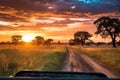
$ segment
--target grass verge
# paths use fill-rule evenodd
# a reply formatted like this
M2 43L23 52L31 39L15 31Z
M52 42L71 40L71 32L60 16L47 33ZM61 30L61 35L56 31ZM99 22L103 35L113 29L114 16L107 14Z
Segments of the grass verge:
M16 46L11 47L10 45L10 47L6 46L7 47L0 48L0 76L8 76L13 74L17 72L17 71L24 70L60 70L63 62L64 62L64 61L66 54L66 50L64 46L56 46L48 47L38 46L40 47L32 46L20 46L20 47L18 46L14 47Z
M120 74L120 48L105 48L107 47L99 48L94 48L96 47L92 48L87 48L83 47L85 48L82 47L78 49L77 50L85 54L90 56L91 57L92 57L97 60L104 64L104 65L108 67L112 70Z

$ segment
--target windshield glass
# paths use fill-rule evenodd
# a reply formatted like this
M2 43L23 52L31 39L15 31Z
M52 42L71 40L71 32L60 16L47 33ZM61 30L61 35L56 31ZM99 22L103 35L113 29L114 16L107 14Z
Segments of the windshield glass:
M105 75L110 78L120 78L120 4L120 0L0 0L0 76L5 77L13 76L19 71L43 71L76 72L80 72L87 73L85 72L96 73L101 73Z

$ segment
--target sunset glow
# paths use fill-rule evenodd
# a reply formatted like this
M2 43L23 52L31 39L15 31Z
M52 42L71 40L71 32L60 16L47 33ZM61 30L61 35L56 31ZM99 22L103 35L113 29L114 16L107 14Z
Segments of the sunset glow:
M97 37L94 34L96 30L96 28L93 22L100 17L105 16L115 17L120 18L120 11L119 6L120 0L105 0L107 1L101 0L26 0L28 1L22 0L17 0L19 1L13 0L1 0L0 3L0 38L1 36L0 42L3 41L11 41L11 36L15 34L18 34L23 36L23 41L28 42L32 41L33 40L35 36L41 36L47 39L48 38L54 38L54 41L58 41L58 40L62 41L67 42L72 38L74 38L73 36L75 32L80 31L87 31L92 34L94 35L92 39L96 42L103 41L105 40L100 38L101 37ZM34 35L31 34L35 33L34 34ZM28 34L29 32L29 36Z
M25 42L31 42L34 38L34 36L30 35L23 35L22 40Z

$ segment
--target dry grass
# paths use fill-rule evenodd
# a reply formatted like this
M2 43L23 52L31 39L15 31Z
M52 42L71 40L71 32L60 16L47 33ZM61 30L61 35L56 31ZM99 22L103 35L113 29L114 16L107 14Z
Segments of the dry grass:
M24 69L33 70L60 70L60 66L61 67L63 62L66 55L66 50L64 46L57 46L59 45L55 46L55 45L50 47L38 46L40 47L29 45L31 44L28 44L23 46L19 46L3 45L5 46L1 45L0 48L0 76L6 76L11 75L20 70L26 70Z
M107 66L114 71L118 72L119 74L120 72L120 48L112 48L108 47L110 48L104 47L99 47L101 48L97 47L92 48L90 47L83 47L85 48L82 47L78 49L80 50L79 51L92 57L93 57L102 63Z

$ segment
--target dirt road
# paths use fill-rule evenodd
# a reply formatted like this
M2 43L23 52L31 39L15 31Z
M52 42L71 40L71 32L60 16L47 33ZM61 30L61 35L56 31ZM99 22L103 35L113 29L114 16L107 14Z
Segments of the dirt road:
M118 76L117 76L111 72L111 71L104 67L99 63L93 59L81 53L79 53L76 51L75 51L71 48L67 48L68 50L68 55L66 59L65 64L63 68L63 71L72 71L79 72L77 71L82 72L100 72L105 74L110 78L118 78Z

